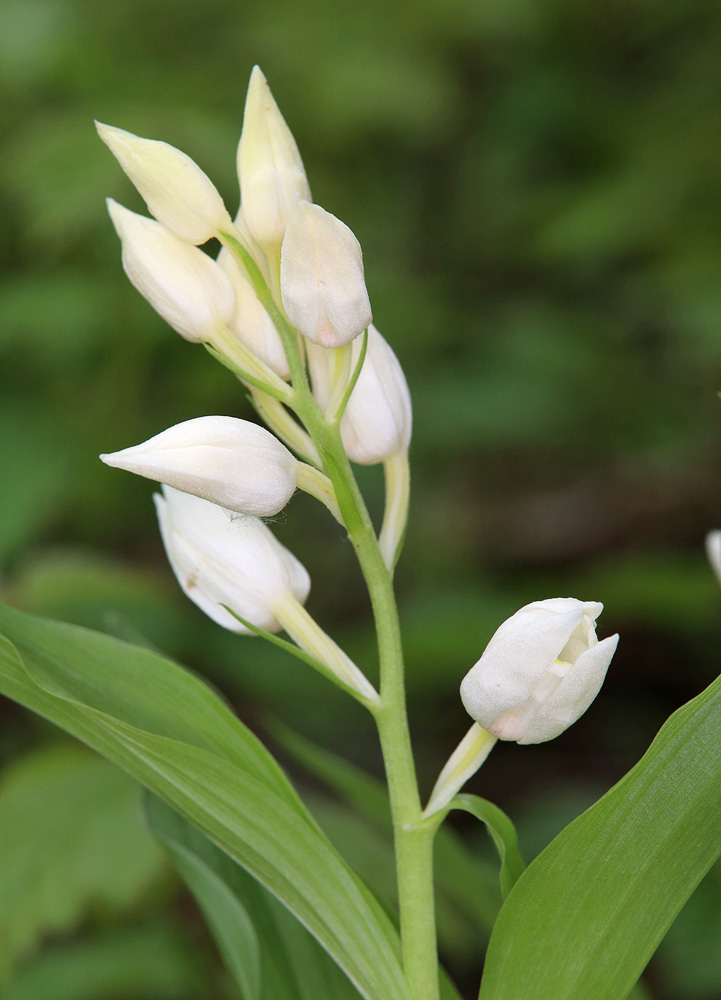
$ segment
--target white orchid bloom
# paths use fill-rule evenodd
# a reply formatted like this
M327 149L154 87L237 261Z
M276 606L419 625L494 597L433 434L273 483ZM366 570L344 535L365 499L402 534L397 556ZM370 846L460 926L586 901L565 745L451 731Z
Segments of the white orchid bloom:
M520 609L497 630L480 659L468 673L461 684L461 697L465 708L481 727L500 739L526 744L543 742L557 737L585 712L599 691L618 642L618 634L598 642L594 623L603 609L603 604L566 598L535 602Z

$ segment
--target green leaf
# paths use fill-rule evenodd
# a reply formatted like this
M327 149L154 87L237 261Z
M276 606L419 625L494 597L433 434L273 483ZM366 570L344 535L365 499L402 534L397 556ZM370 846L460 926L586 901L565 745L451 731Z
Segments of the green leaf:
M500 908L496 866L478 857L454 830L445 825L437 831L435 843L435 864L439 934L446 937L443 945L446 951L467 954L477 953L479 935L489 935ZM391 819L387 791L383 782L341 757L313 743L279 722L273 721L271 731L285 749L310 772L321 779L347 802L383 831L391 831Z
M224 879L216 869L226 862L231 866L232 862L177 814L157 798L146 793L145 804L145 815L151 830L167 849L178 871L198 903L227 967L232 974L244 1000L260 1000L260 955L258 939L252 922L241 900L229 882L227 875ZM207 855L196 847L196 839L207 846Z
M0 555L4 559L18 552L51 524L65 503L71 487L73 458L73 444L63 432L56 408L50 408L45 400L30 400L20 397L13 398L5 385L0 400L0 465L5 486L2 493L2 516L0 520ZM53 503L48 503L48 497L53 497Z
M370 820L384 828L391 829L391 815L387 789L383 782L340 756L318 746L277 720L273 720L270 729L272 734L288 752L310 772L321 779Z
M92 909L127 910L167 868L163 856L138 819L138 784L103 760L75 745L58 745L29 754L5 770L0 785L0 938L4 963L9 969L16 958L36 944L43 934L69 930Z
M719 914L721 910L721 862L717 862L697 888L666 936L660 947L655 959L656 974L663 980L668 993L693 1000L708 1000L721 996L721 950L719 946Z
M133 775L182 814L265 885L309 928L368 1000L407 1000L407 989L400 965L398 933L372 895L360 882L322 834L267 751L200 681L149 651L75 627L49 622L1 607L0 625L8 637L0 641L0 690L71 732ZM193 740L187 743L172 732Z
M685 901L721 852L721 677L703 693L676 712L662 728L645 756L610 792L566 828L527 869L511 893L500 914L490 942L479 1000L606 1000L626 997Z
M154 652L93 631L40 618L0 605L0 632L6 634L15 650L7 649L10 658L16 655L23 670L38 688L63 700L77 703L154 734L169 737L215 753L248 770L288 801L303 808L289 782L271 755L210 688L188 671Z
M633 987L628 995L627 1000L653 1000L653 999L650 993L647 989L642 981L638 981Z
M208 995L202 989L199 971L189 954L188 943L165 927L152 924L87 940L81 943L48 949L20 970L3 996L4 1000L139 1000L179 1000L197 1000Z
M496 805L478 796L470 794L461 794L454 797L450 804L450 809L458 809L468 812L485 824L498 852L501 862L500 880L504 898L507 897L514 885L526 868L519 850L517 834L514 825L507 815Z
M319 997L332 997L336 1000L357 1000L358 993L329 957L298 921L236 863L182 817L154 796L146 795L146 815L151 829L172 853L173 858L182 857L181 874L186 877L188 859L192 858L195 866L187 883L200 903L226 962L233 968L243 997L253 996L265 1000L315 1000ZM233 914L235 908L243 914L239 922ZM252 929L248 935L246 920ZM250 987L243 983L252 978ZM230 915L230 925L224 922Z
M345 759L313 743L274 719L270 730L287 751L315 776L320 778L369 822L327 803L310 802L311 809L331 841L340 846L353 865L384 903L396 907L396 893L390 810L386 787L381 781ZM496 865L479 857L455 831L446 826L437 831L435 845L436 904L438 935L441 948L450 961L467 962L477 956L479 939L487 940L501 905ZM441 989L443 997L458 997L455 988L441 969Z

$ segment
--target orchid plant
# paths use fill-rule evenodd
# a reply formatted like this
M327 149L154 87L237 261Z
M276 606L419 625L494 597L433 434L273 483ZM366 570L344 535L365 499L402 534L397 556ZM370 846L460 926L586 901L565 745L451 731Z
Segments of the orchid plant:
M541 599L521 609L500 627L461 684L461 700L473 723L442 769L427 802L421 798L406 712L402 642L393 578L406 530L410 484L411 398L400 361L374 324L359 241L345 224L313 201L298 147L258 67L251 74L238 153L241 206L233 219L212 182L190 158L170 145L98 123L98 132L146 202L151 219L108 201L128 279L183 338L202 345L238 379L264 425L225 415L195 417L102 460L162 484L154 502L170 566L187 597L220 626L242 636L261 636L302 660L357 701L375 721L384 761L396 863L398 918L386 912L328 841L269 752L203 682L148 649L5 609L0 614L0 690L57 723L121 766L148 788L147 819L196 896L244 1000L275 997L283 945L264 917L271 894L321 943L312 960L327 973L328 997L364 996L370 1000L436 1000L460 995L439 965L435 917L434 844L451 809L466 810L486 825L498 850L503 903L492 935L480 995L483 1000L622 1000L631 990L672 918L721 851L721 754L712 723L719 718L719 681L674 715L638 766L524 870L512 822L489 801L461 791L500 740L532 745L555 738L584 713L600 690L619 637L596 638L601 603L566 598ZM311 576L264 521L284 508L298 488L321 502L346 534L362 569L375 622L380 668L378 687L306 610ZM381 526L373 525L352 464L384 466L385 508ZM217 260L199 248L213 238L222 245ZM307 995L288 981L285 997ZM327 971L332 960L346 978Z

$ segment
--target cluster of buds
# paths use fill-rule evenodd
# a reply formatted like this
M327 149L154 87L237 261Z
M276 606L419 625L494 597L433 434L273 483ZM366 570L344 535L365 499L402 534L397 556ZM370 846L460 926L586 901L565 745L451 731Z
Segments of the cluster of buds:
M185 421L133 447L102 457L105 462L164 484L155 502L168 559L185 593L217 623L236 632L270 634L284 629L307 660L371 707L379 696L360 670L304 610L311 582L305 569L260 519L278 514L299 487L323 502L352 535L359 509L348 505L348 478L338 463L383 464L386 484L385 513L378 540L388 572L393 570L405 529L409 491L408 456L412 424L411 401L403 370L391 347L373 324L360 246L350 228L313 201L298 147L258 67L251 75L237 157L241 207L232 219L216 188L195 162L170 145L98 123L99 133L139 191L154 219L139 215L109 200L109 212L122 244L123 266L130 280L156 310L187 341L202 343L246 385L259 415L270 429L230 416L205 416ZM566 598L528 604L501 626L461 686L462 701L475 722L443 770L426 812L439 812L499 739L534 744L557 736L587 709L601 685L619 637L597 641L594 624L603 605ZM212 238L222 245L216 260L198 247Z
M109 464L161 482L164 493L156 498L161 531L170 562L186 594L217 623L238 632L285 630L317 665L367 701L378 697L369 682L302 608L311 587L307 572L258 519L278 514L298 487L321 499L342 524L345 520L317 431L334 435L350 461L385 466L387 503L379 540L389 569L395 563L407 516L411 401L403 371L393 351L373 324L359 241L345 224L313 201L298 147L258 67L251 74L237 156L241 206L233 219L213 183L193 160L175 147L98 122L97 130L145 201L152 219L108 200L109 213L122 244L122 262L128 278L168 324L190 342L202 343L246 385L265 427L230 416L205 416L185 421L134 447L100 457ZM222 244L216 260L199 247L213 238Z

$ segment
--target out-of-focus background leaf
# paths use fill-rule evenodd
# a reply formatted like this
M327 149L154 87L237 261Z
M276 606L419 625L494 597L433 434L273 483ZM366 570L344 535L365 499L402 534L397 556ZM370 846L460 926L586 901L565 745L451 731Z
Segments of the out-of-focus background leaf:
M180 420L207 413L251 414L233 376L165 327L126 281L102 199L108 194L139 211L143 205L91 128L93 117L175 144L199 161L235 209L234 157L249 69L260 62L301 148L316 200L350 224L362 242L375 319L406 367L415 405L413 517L398 575L412 720L425 791L468 724L457 697L457 685L501 620L529 600L566 594L605 602L602 630L623 635L605 690L580 723L557 741L537 748L499 747L470 787L517 818L527 859L636 762L665 718L719 673L721 592L703 560L701 539L721 518L721 9L700 0L610 0L602 5L561 0L445 0L340 6L321 0L243 4L222 0L110 4L76 0L0 0L0 252L0 590L12 605L144 642L183 660L219 685L246 722L265 735L268 712L378 775L381 766L369 722L353 704L273 648L221 632L181 596L164 561L146 483L100 465L95 455L136 443ZM136 910L110 917L95 903L61 930L44 910L10 995L50 1000L64 980L72 997L103 996L101 982L118 981L115 996L225 997L223 975L183 974L189 934L203 963L218 968L191 903L159 901L150 879ZM374 670L367 604L350 553L324 510L297 496L276 525L279 535L307 565L314 580L310 608L355 657ZM721 883L714 869L683 912L651 967L647 984L655 1000L715 1000L721 993ZM0 706L0 762L9 766L53 737L47 727L4 701ZM483 942L464 928L446 954L472 996ZM322 820L340 839L368 847L333 798L311 785ZM457 817L456 830L487 863L493 856L470 818ZM381 502L378 469L361 473L375 510ZM143 986L108 971L122 967L147 972Z

